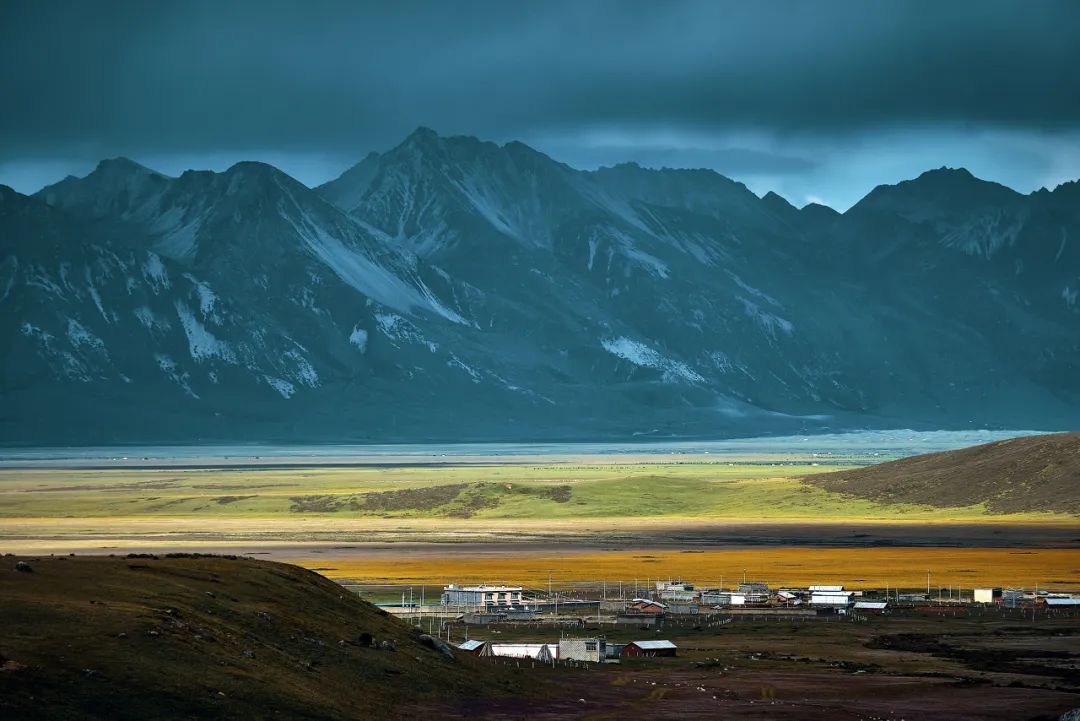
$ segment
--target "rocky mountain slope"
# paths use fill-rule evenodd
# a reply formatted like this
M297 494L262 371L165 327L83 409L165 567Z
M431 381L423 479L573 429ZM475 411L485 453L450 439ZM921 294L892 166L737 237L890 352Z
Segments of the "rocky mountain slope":
M1037 512L1080 513L1080 433L1060 433L1011 439L958 450L916 456L860 469L805 477L803 481L832 491L888 503L909 503L942 507L953 507L983 504L995 513Z
M174 179L122 159L105 161L86 178L68 178L30 197L0 189L0 395L0 439L9 443L88 443L247 440L326 441L710 436L873 427L1074 427L1080 418L1080 246L1080 186L1072 184L1026 196L955 170L931 171L914 180L876 189L844 215L816 205L797 210L774 193L760 199L742 185L708 170L650 170L631 164L589 172L574 170L518 142L499 145L467 137L446 138L422 127L389 152L371 154L336 180L312 190L264 163L241 163L222 173L190 171Z

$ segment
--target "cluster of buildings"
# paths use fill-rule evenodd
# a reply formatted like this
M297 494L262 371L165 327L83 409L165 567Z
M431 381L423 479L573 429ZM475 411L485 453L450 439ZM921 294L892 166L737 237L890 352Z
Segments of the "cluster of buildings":
M839 610L855 609L865 612L885 612L889 601L863 600L864 592L846 590L840 585L812 585L805 589L795 588L781 588L773 590L763 582L745 582L737 584L736 589L707 589L697 590L693 585L679 581L658 581L655 587L660 601L654 602L666 610L665 602L675 602L681 604L697 604L711 608L724 607L767 607L771 606L794 607L806 606L811 608Z
M930 602L997 604L1010 608L1035 604L1054 609L1080 609L1080 596L1054 592L995 588L975 588L970 596L950 591L948 597L933 598L931 594L849 590L840 585L811 585L805 588L770 588L766 583L746 581L737 584L734 589L718 588L699 589L681 580L655 581L655 591L650 589L649 595L614 601L527 597L524 587L497 585L462 586L451 584L443 589L442 606L445 610L455 609L467 615L467 622L478 624L495 620L538 620L554 611L555 616L581 609L605 610L614 615L614 622L647 626L664 616L692 615L720 609L752 609L773 608L799 609L803 612L876 614L887 613L892 605L909 605Z
M620 644L608 642L604 637L580 638L564 637L555 642L542 643L532 642L494 642L475 639L465 641L457 646L461 651L482 657L498 657L526 659L547 663L558 661L576 661L598 663L633 657L671 657L676 655L677 646L669 640L643 640Z

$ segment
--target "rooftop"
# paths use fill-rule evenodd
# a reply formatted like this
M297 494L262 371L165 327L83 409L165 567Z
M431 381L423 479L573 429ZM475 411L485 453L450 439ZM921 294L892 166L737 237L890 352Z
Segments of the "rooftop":
M643 650L674 649L678 647L675 644L669 640L643 640L641 641L632 641L631 643L635 646Z

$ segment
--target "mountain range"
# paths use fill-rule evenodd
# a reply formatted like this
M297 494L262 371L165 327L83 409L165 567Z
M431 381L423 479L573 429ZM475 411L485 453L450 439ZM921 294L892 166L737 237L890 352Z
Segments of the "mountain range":
M328 442L712 437L870 428L1075 428L1080 420L1080 182L1025 195L957 169L932 170L912 180L878 187L844 214L814 203L798 209L773 192L759 198L742 184L709 170L651 169L629 163L593 171L576 170L516 141L502 145L420 129L386 153L372 153L337 179L313 189L264 163L242 162L223 172L189 171L172 178L122 158L103 161L86 178L69 177L29 197L0 185L0 442L11 445L244 441Z

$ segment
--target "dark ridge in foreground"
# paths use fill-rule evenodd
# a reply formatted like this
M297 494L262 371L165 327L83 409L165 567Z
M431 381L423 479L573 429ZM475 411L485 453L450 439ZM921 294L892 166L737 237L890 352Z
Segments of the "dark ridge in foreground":
M420 633L317 574L294 566L239 557L172 556L0 558L0 603L4 625L0 638L0 718L23 721L189 719L376 719L406 717L417 703L488 697L500 690L500 670L487 668L480 674L477 660L460 653L454 661L421 642Z
M860 469L807 477L805 481L824 489L882 502L921 504L942 507L958 507L984 503L989 510L999 513L1042 512L1080 513L1080 432L1033 436L1006 440L958 450L926 454Z

